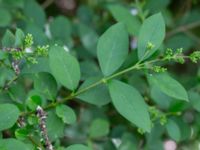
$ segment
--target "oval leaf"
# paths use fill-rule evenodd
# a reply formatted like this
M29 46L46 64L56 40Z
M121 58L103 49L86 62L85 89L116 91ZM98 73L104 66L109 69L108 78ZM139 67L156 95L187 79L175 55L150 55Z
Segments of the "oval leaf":
M25 144L18 140L14 139L1 139L0 142L0 150L29 150L30 148Z
M72 145L66 148L66 150L91 150L91 149L84 145L79 144L76 144Z
M102 106L108 104L110 101L111 100L108 89L107 88L104 84L100 84L102 85L99 85L77 96L79 99L85 102L98 106ZM79 90L81 90L91 85L100 80L100 78L96 77L98 78L94 77L96 78L90 78L85 81L81 86Z
M72 90L76 89L76 88L78 85L80 78L80 67L78 61L61 47L57 46L52 46L54 47L51 47L49 56L50 58L50 68L52 72L52 73L56 79L58 81L64 86L69 89Z
M60 39L66 42L70 38L71 30L71 25L70 21L65 17L63 16L59 16L55 18L50 24L50 30L53 38L56 39Z
M137 90L131 86L119 81L115 80L114 80L109 83L109 89L113 104L119 113L123 116L128 120L133 123L137 126L145 131L150 132L151 126L150 116L149 115L147 106L143 98Z
M15 37L13 33L9 30L6 30L6 31L2 38L2 46L5 47L13 47L13 46L15 42Z
M139 18L136 16L132 15L129 9L130 8L126 8L121 5L119 5L113 4L115 5L111 5L110 4L109 9L116 21L121 22L122 22L126 25L128 32L132 35L136 35L137 37L141 24Z
M21 29L17 29L15 35L15 47L23 47L24 41L25 36L23 31Z
M159 48L163 41L165 36L165 23L163 18L161 14L162 13L160 13L153 15L146 19L142 25L142 26L139 33L138 44L138 56L141 61L141 59L145 59L151 55ZM149 42L153 44L155 46L150 50L151 52L144 58L144 54L145 54L147 49L147 45Z
M0 131L10 128L14 125L17 120L19 116L19 112L20 113L18 108L15 105L11 104L1 104L0 107Z
M97 138L105 136L109 133L109 122L107 120L101 119L95 119L92 123L90 127L89 133L90 135L90 137L95 138Z
M35 89L40 93L45 96L45 98L49 99L50 100L54 100L56 96L57 92L57 85L56 81L51 74L45 72L41 72L37 74L36 75L34 81L34 89Z
M51 141L54 141L58 139L59 138L64 136L64 131L65 125L59 117L57 117L56 113L54 111L50 111L49 113L48 111L48 116L46 121L47 131L49 137Z
M104 75L106 76L110 75L120 67L124 61L127 56L128 52L128 34L123 23L117 23L111 27L102 35L98 41L97 50L97 54L101 69Z
M170 121L169 119L166 125L166 128L169 135L172 139L176 141L180 141L181 137L181 133L180 129L178 125L175 121L170 119Z
M1 19L0 23L0 27L4 27L8 26L11 22L12 18L11 14L8 10L10 9L6 9L2 7L0 10L0 21Z
M151 84L155 85L157 87L164 93L169 96L174 98L178 100L181 100L188 101L188 95L185 89L184 88L179 82L172 78L168 75L166 73L163 73L159 74L149 75L148 78Z
M75 123L76 121L76 115L73 109L65 105L60 105L56 107L56 112L57 116L61 118L62 119L64 123L71 124Z

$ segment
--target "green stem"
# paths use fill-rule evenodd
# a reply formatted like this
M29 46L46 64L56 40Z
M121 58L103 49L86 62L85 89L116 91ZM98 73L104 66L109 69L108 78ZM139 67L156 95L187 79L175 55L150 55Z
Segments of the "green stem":
M10 86L13 82L17 80L18 76L14 76L9 82L5 84L5 86L0 89L0 92L2 92L5 88Z
M139 61L134 65L128 68L114 74L110 76L103 78L92 84L74 93L74 92L68 96L60 100L55 102L56 103L52 103L43 108L45 110L49 110L47 109L53 108L60 104L65 103L66 101L74 99L75 97L95 87L101 84L105 83L110 80L112 80L112 79L120 76L133 70L137 70L147 68L143 66L151 64L161 61L163 62L168 60L165 58L159 58L157 59L156 59L145 62L142 63L143 59L142 59ZM35 113L35 111L30 111L32 112L23 112L22 111L21 116L29 115ZM184 58L185 59L190 57L186 56L175 56L177 57L175 58L180 57ZM146 57L146 54L143 56Z
M74 93L73 93L66 97L60 100L55 102L56 103L52 103L43 108L45 110L47 110L51 108L55 107L60 104L64 103L69 100L70 100L83 93L99 85L107 82L108 81L121 75L129 72L136 69L143 69L143 65L146 63L141 63L141 61L139 61L139 62L132 66L126 69L116 73L110 76L103 78L100 80L92 84L87 87L80 90ZM32 112L23 112L22 111L21 116L29 115L35 113L35 111L30 111ZM158 58L157 61L159 60ZM154 62L156 61L151 61Z

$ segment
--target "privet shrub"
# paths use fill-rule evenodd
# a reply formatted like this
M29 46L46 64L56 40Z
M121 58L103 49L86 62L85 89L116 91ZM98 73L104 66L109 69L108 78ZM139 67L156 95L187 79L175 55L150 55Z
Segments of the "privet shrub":
M0 61L0 150L113 150L136 150L140 149L153 150L161 150L171 146L181 149L199 149L199 141L200 121L199 117L200 107L199 69L198 62L200 58L200 51L196 51L200 40L197 35L199 31L192 32L194 28L200 25L199 20L200 13L197 1L181 1L181 6L188 6L186 10L179 9L177 1L164 0L132 1L98 0L78 1L48 0L44 1L26 0L1 0L0 5L0 26L1 38Z

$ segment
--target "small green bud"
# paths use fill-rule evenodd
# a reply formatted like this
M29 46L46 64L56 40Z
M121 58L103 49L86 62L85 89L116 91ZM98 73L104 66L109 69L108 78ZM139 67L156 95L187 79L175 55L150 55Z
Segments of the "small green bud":
M137 132L138 130L138 134L139 132L142 136L145 132L142 128L138 128Z
M105 85L107 82L108 81L104 78L103 77L102 81Z
M153 43L149 42L147 44L147 49L150 50L154 48L155 46Z
M153 66L153 71L157 73L162 73L166 71L168 69L160 66Z
M173 54L173 50L171 48L167 48L166 53L166 55L168 55L172 56Z
M29 33L25 36L24 43L25 47L27 48L32 46L33 42L33 38L32 34L29 34Z
M183 64L185 63L185 61L183 57L176 57L176 59L175 59L178 63Z
M37 56L48 56L48 51L49 45L45 45L47 46L37 46L36 50L35 51Z
M165 59L170 60L173 58L173 50L171 48L167 48L167 49L165 53Z
M33 57L28 57L27 60L28 61L33 64L37 64L39 62Z
M162 125L164 125L168 122L167 121L166 115L161 115L160 118L160 124Z
M200 59L200 51L196 51L192 53L192 55L191 53L189 57L192 62L197 63Z
M15 49L11 49L11 53L12 57L16 60L19 60L23 58L25 54L24 51L17 50Z
M183 52L183 48L179 48L176 50L176 54L182 54Z

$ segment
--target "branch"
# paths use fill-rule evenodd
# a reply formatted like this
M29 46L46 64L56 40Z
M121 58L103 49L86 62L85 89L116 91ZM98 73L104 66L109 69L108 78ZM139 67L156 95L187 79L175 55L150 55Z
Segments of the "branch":
M43 108L40 109L47 110L53 108L60 104L62 104L69 100L71 100L75 98L79 95L101 84L105 84L110 80L120 76L133 70L146 69L152 69L152 64L159 62L161 63L162 62L169 61L171 60L176 62L183 63L185 62L185 59L190 59L192 62L197 63L198 60L200 60L200 51L196 51L191 54L187 56L182 54L182 49L177 49L177 52L173 53L172 50L173 49L167 49L166 54L163 56L153 60L145 61L144 60L149 53L150 51L148 50L138 62L134 65L128 68L114 74L107 77L105 77L96 82L92 84L87 87L77 91L75 93L73 92L68 96L60 100L58 100L55 102L51 103ZM32 111L26 112L21 112L20 116L24 116L36 113L36 110ZM153 69L153 71L158 72L163 72L162 67L160 67L157 71Z
M66 101L74 99L75 97L95 87L101 84L105 84L106 83L110 80L114 78L118 77L133 70L138 70L146 68L144 66L148 65L158 62L168 61L164 58L157 58L159 59L152 60L145 62L140 61L134 65L128 68L114 74L110 76L103 78L96 82L83 89L78 91L74 93L72 93L68 96L60 100L55 102L56 103L52 103L43 108L45 110L46 110L56 107L57 105L65 103ZM29 112L23 112L22 111L21 116L24 116L36 113L36 111L31 111ZM189 58L186 56L181 56L181 57L185 58Z
M180 33L178 32L183 32L197 27L200 26L200 21L196 21L198 22L195 22L181 26L180 26L177 28L167 33L166 38L168 38L174 35L175 34Z

